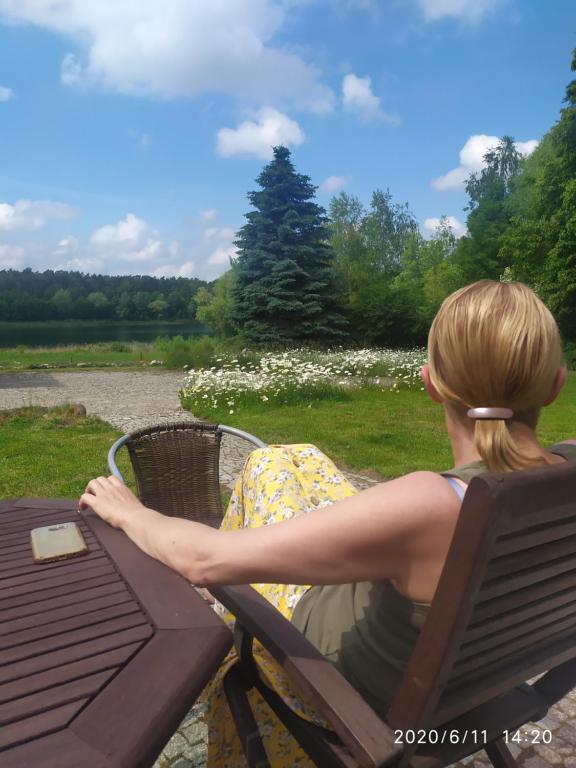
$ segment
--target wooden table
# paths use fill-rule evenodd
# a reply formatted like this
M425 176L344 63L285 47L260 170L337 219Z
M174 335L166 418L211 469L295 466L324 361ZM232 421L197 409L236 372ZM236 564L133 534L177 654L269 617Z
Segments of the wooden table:
M0 767L7 768L142 768L152 764L231 646L231 633L185 579L143 553L121 532L111 528L91 512L77 513L77 501L49 499L22 499L0 502ZM89 546L89 555L42 565L33 562L29 536L32 528L67 521L77 521Z

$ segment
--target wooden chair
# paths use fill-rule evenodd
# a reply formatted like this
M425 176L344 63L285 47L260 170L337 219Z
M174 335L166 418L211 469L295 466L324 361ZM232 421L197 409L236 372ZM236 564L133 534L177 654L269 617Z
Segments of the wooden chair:
M138 430L123 436L113 444L108 454L108 465L111 473L124 482L122 475L116 464L116 455L121 446L126 446L135 473L138 496L143 503L167 515L202 521L214 527L219 528L223 516L219 480L219 462L222 433L242 438L257 447L266 447L262 441L247 432L224 425L217 425L199 421L191 421L157 425Z
M402 768L441 768L484 748L495 768L509 768L517 764L506 745L506 731L511 738L518 730L528 739L533 738L523 725L538 720L576 684L576 462L507 474L482 474L470 483L440 582L421 634L384 722L290 623L249 586L211 588L212 593L237 616L236 643L242 661L233 668L225 684L233 717L251 767L265 768L268 764L244 691L255 685L317 765L323 768L398 766ZM269 650L303 694L331 726L329 731L310 724L290 711L259 677L250 652L254 636ZM531 685L525 681L547 672Z

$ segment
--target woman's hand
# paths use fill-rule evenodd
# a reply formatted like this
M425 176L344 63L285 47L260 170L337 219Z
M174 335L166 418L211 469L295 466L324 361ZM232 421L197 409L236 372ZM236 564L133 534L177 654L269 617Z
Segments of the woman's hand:
M147 509L132 492L132 491L115 476L108 477L98 477L89 482L84 493L80 498L79 505L80 510L90 508L110 525L116 528L122 528L135 515L141 514L143 510Z

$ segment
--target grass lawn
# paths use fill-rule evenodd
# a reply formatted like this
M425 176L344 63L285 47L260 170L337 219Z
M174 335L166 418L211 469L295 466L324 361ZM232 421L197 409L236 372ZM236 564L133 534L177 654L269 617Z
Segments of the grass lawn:
M239 406L231 416L227 411L199 413L194 415L247 430L269 443L311 442L317 445L331 457L337 465L358 472L390 478L418 469L442 470L453 466L448 438L445 431L442 407L431 401L425 393L419 390L392 390L362 389L349 392L349 398L342 401L315 402L310 409L305 406L272 406L261 404ZM546 446L566 438L576 438L576 373L570 373L567 384L557 401L542 411L539 433L542 441Z
M108 473L106 462L107 452L120 433L112 427L96 418L77 415L64 406L50 409L35 407L24 408L13 411L0 411L0 498L8 498L21 496L78 497L83 491L88 480L96 476ZM126 463L121 466L121 471L125 471Z
M75 368L79 365L89 367L106 367L110 366L129 367L145 365L158 356L158 351L154 349L152 344L131 342L126 344L118 343L108 343L40 348L21 347L0 349L0 369L7 371L14 371L38 368L44 366L59 368Z

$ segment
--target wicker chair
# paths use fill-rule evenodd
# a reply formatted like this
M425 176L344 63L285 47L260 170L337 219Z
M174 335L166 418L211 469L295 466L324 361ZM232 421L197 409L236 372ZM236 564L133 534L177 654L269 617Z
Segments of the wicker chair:
M142 502L166 515L201 521L215 528L219 527L223 516L219 480L219 463L221 439L223 433L240 437L259 448L266 447L265 443L249 433L227 426L195 421L157 425L138 430L123 436L113 444L108 454L108 465L111 473L124 482L115 460L118 450L123 446L127 447L136 479L137 493Z

